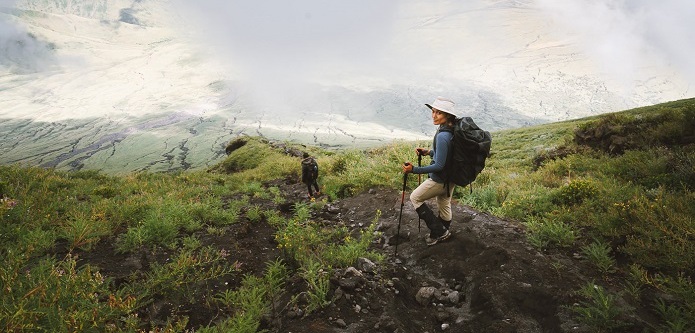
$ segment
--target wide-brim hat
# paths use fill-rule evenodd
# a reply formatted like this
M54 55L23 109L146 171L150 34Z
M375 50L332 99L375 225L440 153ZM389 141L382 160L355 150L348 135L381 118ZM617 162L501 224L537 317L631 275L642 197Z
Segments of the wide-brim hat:
M455 116L458 117L458 115L454 110L455 103L449 99L440 96L435 99L433 103L429 104L425 104L428 108L432 109L436 109L438 110Z

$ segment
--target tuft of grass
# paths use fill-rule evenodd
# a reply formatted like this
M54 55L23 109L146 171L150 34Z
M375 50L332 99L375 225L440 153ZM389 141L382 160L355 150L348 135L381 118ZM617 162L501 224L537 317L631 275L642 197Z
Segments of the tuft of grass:
M692 322L687 319L688 317L692 317L692 315L688 315L686 309L676 304L669 304L662 299L657 299L654 305L654 308L661 319L663 323L655 330L659 332L682 333L689 332L692 328Z
M98 242L103 238L111 234L111 231L108 224L104 223L95 223L95 219L82 215L84 214L77 213L74 217L70 218L57 228L59 237L67 240L71 250L76 249L89 250Z
M560 205L564 205L571 206L581 204L586 200L594 197L599 194L598 188L592 181L584 179L574 179L559 188L555 194L555 201Z
M343 236L342 242L328 247L324 252L323 256L326 262L335 267L348 267L355 264L359 258L368 258L380 262L384 260L383 256L369 250L371 244L380 237L380 232L375 231L382 211L377 211L374 219L370 225L365 229L359 232L359 237L353 237L350 235Z
M557 246L559 247L568 248L574 245L576 238L576 231L572 226L556 219L540 218L531 217L527 221L523 222L527 229L527 238L532 245L540 249L545 249L551 246Z
M263 215L261 210L261 206L257 205L254 205L248 209L246 213L246 217L252 222L258 222L262 219Z
M277 299L277 295L280 295L286 281L289 273L286 266L280 260L276 260L268 265L265 275L261 277L257 277L252 275L245 275L241 287L237 290L226 290L221 292L214 296L214 300L234 314L219 324L214 326L210 326L199 329L198 332L212 333L221 332L257 333L261 320L264 315L278 311L274 308Z
M158 295L166 294L171 299L183 299L192 301L199 297L205 297L199 293L202 289L194 287L199 283L220 278L235 273L238 269L228 264L225 259L226 253L209 247L195 249L183 248L166 264L154 263L152 269L146 273L146 279L136 286L132 286L133 292L148 300ZM145 301L139 305L146 305Z
M593 333L610 332L616 329L623 328L630 325L621 318L625 313L632 311L630 309L622 308L618 306L617 296L609 293L602 287L593 283L589 283L578 291L583 300L573 306L572 309L575 313L579 322L589 327Z
M48 259L40 260L27 271L25 269L26 262L21 261L14 257L7 258L0 275L3 287L3 306L0 310L2 330L8 332L53 330L51 331L101 331L109 324L118 322L121 317L126 315L135 309L139 299L137 295L110 289L110 282L91 266L78 267L74 257L68 256L62 260Z
M614 272L616 263L615 259L611 255L612 248L605 243L599 240L587 245L582 248L582 252L589 262L591 262L602 274L606 274Z

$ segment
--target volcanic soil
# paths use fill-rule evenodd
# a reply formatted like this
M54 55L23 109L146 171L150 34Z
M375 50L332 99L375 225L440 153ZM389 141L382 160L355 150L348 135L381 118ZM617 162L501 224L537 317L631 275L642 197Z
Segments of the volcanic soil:
M352 267L336 270L331 278L330 305L308 314L302 311L302 296L307 287L295 273L286 284L284 295L277 295L273 310L263 321L261 328L271 332L341 332L345 333L372 332L422 333L429 332L587 332L573 320L570 306L578 301L575 291L600 275L574 253L541 252L527 243L523 226L515 221L505 220L454 202L454 219L450 228L452 235L447 241L428 247L424 240L428 233L424 221L420 224L407 196L411 189L407 189L401 215L401 191L384 188L373 188L350 197L327 203L321 210L312 213L312 220L326 227L346 227L356 235L373 223L378 223L377 229L383 235L371 245L387 259L381 262L361 260ZM158 299L139 311L139 317L152 323L152 330L172 316L187 316L189 330L209 326L230 315L208 298L220 291L237 288L244 274L263 275L268 263L278 258L287 259L277 247L273 229L264 221L252 223L242 215L239 222L233 225L223 235L213 236L203 232L196 236L205 244L230 253L226 259L240 269L240 273L227 278L196 285L195 300ZM142 248L138 253L118 254L110 242L105 241L93 251L76 254L80 264L96 265L104 276L113 279L114 284L131 283L154 262L165 263L174 255L172 250ZM269 200L253 199L250 204L265 209L276 209L291 217L294 202L306 202L306 188L295 179L282 179L264 185L279 187L285 195L286 203L278 205Z

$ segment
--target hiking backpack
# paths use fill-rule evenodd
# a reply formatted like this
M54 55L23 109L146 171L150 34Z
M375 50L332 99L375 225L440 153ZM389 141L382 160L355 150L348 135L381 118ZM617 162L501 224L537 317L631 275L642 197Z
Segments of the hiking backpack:
M318 177L318 165L315 159L311 157L308 157L301 161L302 167L302 182L306 184L310 184L314 182Z
M465 186L473 182L485 166L485 162L490 153L492 137L490 133L478 127L470 117L457 118L453 129L442 129L453 133L452 145L445 166L446 173L449 181L461 186Z

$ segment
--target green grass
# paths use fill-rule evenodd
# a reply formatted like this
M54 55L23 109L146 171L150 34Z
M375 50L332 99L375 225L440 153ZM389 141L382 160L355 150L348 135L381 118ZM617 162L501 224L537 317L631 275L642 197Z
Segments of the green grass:
M0 253L4 260L0 272L0 282L4 287L0 311L0 329L4 331L113 331L134 332L146 327L156 327L158 331L180 332L186 327L188 318L173 315L166 323L147 322L137 314L162 297L175 304L191 304L201 299L216 300L229 308L229 318L203 330L218 331L255 332L263 315L270 311L283 284L290 274L297 274L305 281L310 299L309 304L297 304L309 312L327 305L328 279L332 269L350 266L361 256L380 261L380 256L367 249L377 235L373 229L364 237L351 239L346 230L319 227L311 218L311 210L320 210L327 202L322 201L297 206L293 218L287 218L275 211L265 210L255 202L263 200L272 206L286 202L278 186L265 186L265 182L277 179L300 177L298 160L258 139L250 138L248 144L238 149L226 160L210 170L193 172L164 174L141 173L111 176L92 171L66 172L19 166L0 166ZM283 249L294 267L293 273L280 263L270 264L266 277L244 275L241 289L226 290L216 295L206 295L204 286L238 274L237 263L227 261L228 249L202 246L201 237L225 236L228 226L243 221L258 223L265 220L276 228L278 237L287 236ZM167 260L144 259L148 266L117 283L102 276L97 267L76 264L74 257L55 258L50 255L58 244L64 244L67 250L91 251L102 242L112 242L117 253L140 253L147 258L155 253L168 253Z
M210 333L219 332L228 332L253 333L258 332L262 316L277 310L273 306L277 297L284 288L285 281L289 275L287 267L280 261L276 261L268 264L265 274L261 277L250 275L246 275L243 280L242 286L236 290L227 289L214 297L215 302L227 309L228 312L236 314L217 325L209 326L197 331Z
M665 327L675 327L672 331L678 331L682 321L694 323L695 296L681 291L693 286L691 278L695 275L695 241L695 144L695 99L690 99L601 116L493 134L493 151L488 168L482 172L490 174L475 188L472 195L463 194L463 201L497 215L517 219L526 225L529 242L541 249L572 249L583 254L608 279L624 276L628 266L638 267L645 272L641 281L626 284L624 291L638 298L649 288L656 288L669 295L679 295L673 304L662 305L660 297L654 300ZM606 304L586 302L581 314L589 320L597 315L609 315L613 309L600 308ZM591 298L607 300L594 292ZM603 316L603 320L610 324L612 319ZM618 266L615 256L623 258Z
M219 325L202 328L208 332L256 332L261 315L273 310L272 292L280 291L286 278L294 273L302 279L310 301L301 305L308 313L328 304L326 286L332 269L353 265L358 258L383 259L368 248L377 235L372 228L356 236L341 228L326 228L313 220L311 215L329 202L379 186L402 189L401 163L414 160L417 143L401 141L368 150L327 151L314 147L303 148L317 158L321 171L319 182L326 199L296 206L292 217L256 205L262 200L278 205L286 202L279 188L267 184L276 179L299 179L299 160L259 138L241 138L228 158L209 170L175 173L142 173L114 176L92 171L66 172L24 166L0 165L0 283L3 287L0 329L7 331L42 330L134 331L149 324L161 331L181 331L188 319L175 317L166 323L145 323L136 313L162 295L185 302L187 298L203 296L228 309ZM606 115L493 133L492 157L470 190L457 187L454 199L497 216L518 220L525 225L529 243L544 251L580 252L601 273L603 280L578 292L583 299L575 309L577 319L596 326L622 327L625 309L617 299L628 294L634 306L646 309L661 321L653 330L680 332L684 324L695 322L695 288L691 280L695 273L695 193L695 132L695 99L690 99ZM224 260L224 251L203 246L198 235L225 236L229 226L241 221L256 223L264 221L276 229L275 238L287 263L270 263L264 276L244 276L241 289L220 291L217 295L196 295L195 286L238 274L237 266ZM118 284L102 276L96 267L76 265L73 257L56 258L49 255L58 243L70 250L91 251L103 241L113 242L119 254L144 253L158 249L172 254L169 263L159 262ZM623 279L622 290L609 292L602 284ZM409 190L417 186L417 176L408 177ZM375 222L381 212L374 211Z
M602 286L590 283L581 288L578 294L583 298L579 303L572 306L572 310L576 313L579 321L592 329L592 332L602 333L603 332L612 332L616 329L630 325L622 319L633 310L631 308L627 308L618 304L618 296L606 291Z

